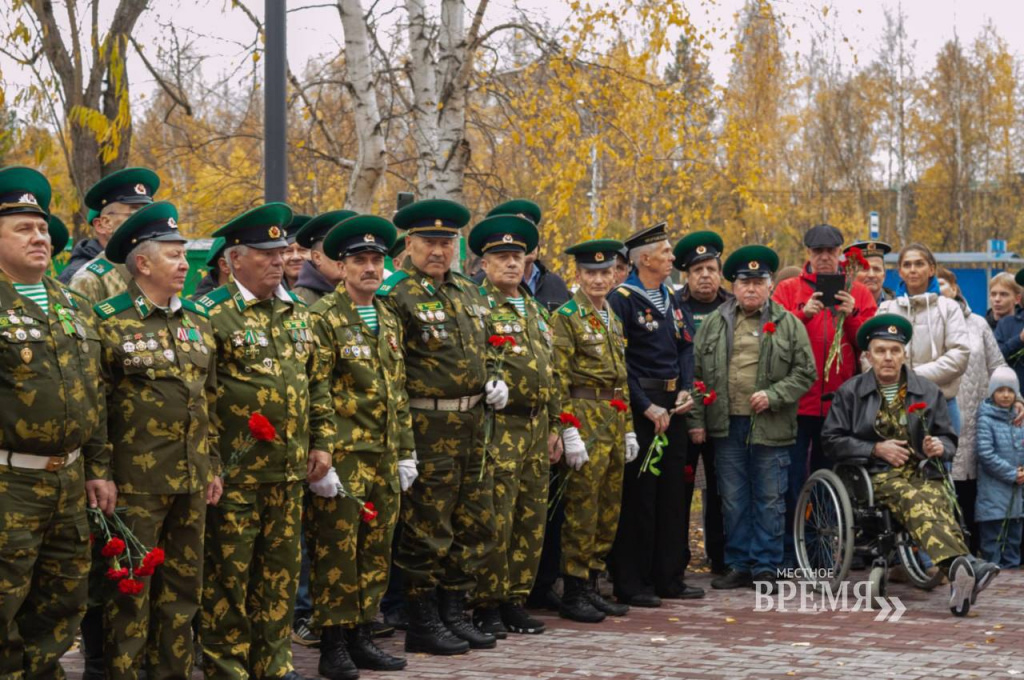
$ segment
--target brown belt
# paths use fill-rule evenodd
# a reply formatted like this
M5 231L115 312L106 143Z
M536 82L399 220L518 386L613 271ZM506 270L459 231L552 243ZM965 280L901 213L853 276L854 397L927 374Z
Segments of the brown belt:
M611 389L607 388L603 389L583 387L570 387L569 394L570 398L584 399L598 401L606 401L616 399L620 399L624 396L622 388L617 388Z
M638 378L638 383L644 390L657 391L672 392L676 391L678 378L674 378L666 380L642 378Z

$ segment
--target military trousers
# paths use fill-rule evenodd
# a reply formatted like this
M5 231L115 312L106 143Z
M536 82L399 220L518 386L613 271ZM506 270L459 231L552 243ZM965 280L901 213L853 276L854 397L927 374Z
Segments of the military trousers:
M473 598L476 605L491 606L510 601L522 602L528 596L536 577L544 541L549 471L550 467L547 448L548 422L544 416L508 415L496 412L495 425L489 456L494 465L494 505L497 540L494 550L485 559Z
M561 570L564 575L587 579L591 571L604 571L605 559L612 547L619 520L625 459L625 438L627 413L618 413L608 402L579 399L572 399L568 409L581 421L580 435L588 451L589 461L578 471L563 467L563 474L568 474L564 496L565 517L561 538Z
M310 547L310 582L314 626L350 626L374 622L389 581L393 536L399 513L400 491L395 454L334 452L334 465L346 492L363 503L372 503L378 515L370 521L361 521L359 502L341 495L328 499L313 495L306 514L307 543Z
M301 560L300 555L301 511L303 487L301 481L227 485L219 503L207 510L201 632L206 679L280 678L293 669L290 637Z
M0 678L66 678L59 661L70 647L86 606L90 530L87 522L83 463L81 458L60 471L32 470L0 465Z
M912 537L918 547L923 551L937 564L957 556L965 555L969 552L940 479L928 479L911 461L904 465L871 475L875 502L889 508L893 515Z
M447 412L412 409L415 444L419 462L419 476L403 499L401 513L404 525L395 562L405 572L409 596L416 597L432 591L439 586L448 590L472 591L488 554L492 551L497 540L493 500L493 464L483 464L483 407L479 405L468 412Z
M127 595L115 590L105 607L106 655L107 678L111 680L134 680L142 668L146 669L147 680L189 680L194 660L192 621L199 608L203 577L203 547L206 512L205 491L185 494L122 494L118 496L119 514L136 538L148 549L159 547L165 551L165 562L149 577L136 577L144 583L144 590L136 595ZM104 559L103 566L109 566L109 560Z

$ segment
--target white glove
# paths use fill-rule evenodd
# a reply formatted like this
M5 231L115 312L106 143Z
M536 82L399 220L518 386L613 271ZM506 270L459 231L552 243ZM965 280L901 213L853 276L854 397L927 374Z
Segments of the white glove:
M625 443L626 447L625 462L630 463L634 461L639 455L639 445L636 436L634 432L625 433Z
M486 403L491 406L496 410L501 410L507 405L509 396L509 391L505 382L501 380L494 380L485 384Z
M408 490L418 476L417 462L414 458L412 459L399 460L398 465L398 469L401 491L404 492Z
M332 466L323 478L315 482L309 482L309 488L315 494L323 498L333 498L337 496L339 492L340 480L334 467Z
M580 470L585 463L589 462L589 456L576 427L569 427L562 431L562 437L566 462L574 470Z

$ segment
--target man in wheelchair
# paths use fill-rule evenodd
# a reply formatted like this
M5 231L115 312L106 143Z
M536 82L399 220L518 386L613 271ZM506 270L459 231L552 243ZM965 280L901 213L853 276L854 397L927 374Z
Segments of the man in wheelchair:
M971 555L954 514L951 485L945 486L945 463L953 459L957 441L944 396L934 383L919 376L906 364L905 347L912 335L912 326L904 317L893 314L879 314L863 324L857 334L858 346L867 356L872 369L847 381L836 391L822 433L824 453L835 462L863 463L870 473L876 504L885 505L950 581L950 611L956 616L965 616L978 595L999 573L999 567Z

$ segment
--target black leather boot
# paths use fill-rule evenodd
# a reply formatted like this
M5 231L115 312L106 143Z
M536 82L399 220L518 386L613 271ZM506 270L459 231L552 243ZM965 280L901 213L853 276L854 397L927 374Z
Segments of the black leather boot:
M490 649L495 647L497 639L494 635L481 631L465 616L466 598L466 592L440 589L439 608L440 616L446 627L459 638L468 642L472 649Z
M348 650L352 660L358 668L379 671L396 671L404 669L407 664L406 659L391 655L381 649L374 643L372 624L362 624L355 628L346 631Z
M359 676L359 672L348 652L345 629L340 626L327 626L322 629L321 636L320 657L318 669L318 674L330 680L356 680Z
M104 652L103 606L88 608L82 620L80 628L81 632L81 650L85 661L82 680L104 680L106 676Z
M617 604L604 599L601 595L599 591L598 581L599 573L595 571L591 571L589 581L587 585L587 594L592 605L598 610L608 615L615 616L625 616L629 611L629 604Z
M473 624L480 630L485 633L489 633L499 640L506 639L508 631L503 622L502 617L497 607L478 607L474 610L473 617Z
M435 655L457 655L467 653L470 648L469 643L456 636L440 619L436 596L433 592L428 594L408 598L406 604L406 612L408 616L408 626L405 643L405 651L412 653L423 653Z
M579 622L590 623L597 623L603 621L606 615L592 604L588 592L589 588L587 583L584 579L570 576L563 576L564 591L561 600L561 605L558 616Z

